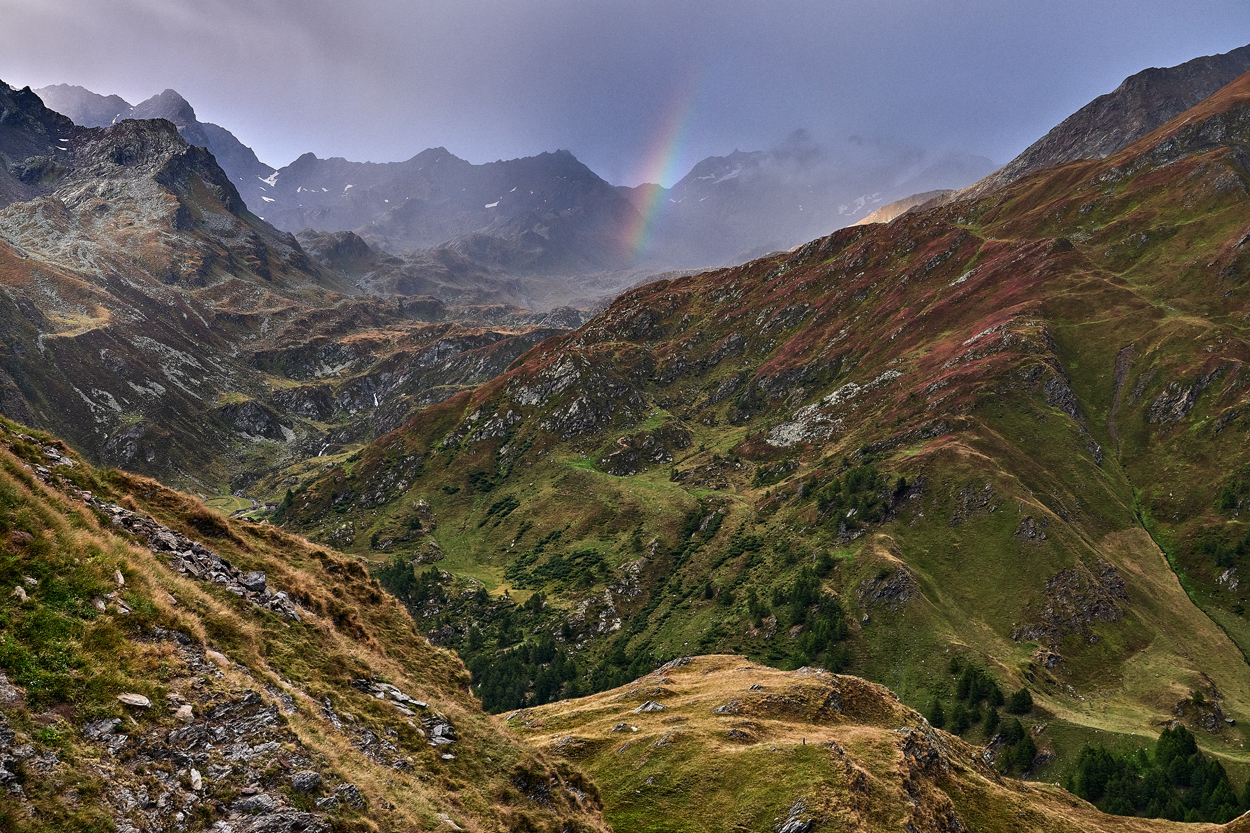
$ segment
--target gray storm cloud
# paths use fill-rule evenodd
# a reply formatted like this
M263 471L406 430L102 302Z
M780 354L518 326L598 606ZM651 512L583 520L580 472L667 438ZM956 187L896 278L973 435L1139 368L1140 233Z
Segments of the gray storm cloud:
M850 136L934 152L952 148L1004 161L1074 110L1138 70L1231 49L1250 41L1250 6L1244 0L1020 3L985 0L867 2L799 0L634 0L473 0L469 2L246 0L0 0L0 79L15 85L77 84L136 102L171 86L193 103L201 119L225 125L273 165L282 166L303 152L373 161L401 160L434 145L476 162L566 148L612 182L635 184L655 172L647 164L659 149L673 156L673 179L705 156L742 149L787 148L783 138L802 125L810 131L811 152L827 154Z

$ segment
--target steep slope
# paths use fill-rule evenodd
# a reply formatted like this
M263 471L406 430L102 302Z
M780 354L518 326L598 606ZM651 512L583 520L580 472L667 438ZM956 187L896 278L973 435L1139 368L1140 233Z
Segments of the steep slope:
M6 831L92 830L377 831L427 829L603 830L594 789L576 770L544 760L498 730L466 691L467 674L452 654L431 647L356 562L261 525L230 523L187 496L129 474L93 470L52 437L28 434L8 421L0 425L0 582L7 589L0 600L0 822Z
M34 91L52 109L67 116L82 127L106 127L125 119L166 119L175 125L187 143L209 150L249 207L258 213L262 205L263 181L275 172L274 168L259 161L254 152L226 129L216 124L200 122L190 104L172 88L133 106L116 95L102 96L79 86L60 84L41 88Z
M1101 159L1124 148L1197 104L1250 69L1250 49L1249 45L1223 54L1197 58L1174 67L1147 69L1128 78L1115 91L1096 98L1066 119L1001 169L961 192L962 197L981 196L1039 170L1082 159Z
M659 663L694 651L730 650L789 667L817 662L886 683L915 708L954 697L945 667L950 655L983 665L1004 687L1028 687L1052 726L1058 755L1036 771L1045 779L1069 771L1078 745L1104 731L1129 739L1183 721L1230 767L1245 767L1243 716L1250 710L1249 638L1240 584L1246 550L1242 503L1246 494L1245 389L1245 207L1250 196L1250 76L1115 156L1034 174L991 196L906 215L892 224L848 228L787 254L633 290L573 334L542 344L492 382L447 400L292 495L286 521L351 551L371 554L432 635L466 656L488 707L499 709L620 684ZM479 586L495 592L461 597L456 590Z
M41 100L28 89L17 91L0 82L0 146L0 207L15 201L28 199L38 193L37 186L24 180L24 167L18 168L29 158L47 158L61 152L67 138L74 127L70 120L44 106Z

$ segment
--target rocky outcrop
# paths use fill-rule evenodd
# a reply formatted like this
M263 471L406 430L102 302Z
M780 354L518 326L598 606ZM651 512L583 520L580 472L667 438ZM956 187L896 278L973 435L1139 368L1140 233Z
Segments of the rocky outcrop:
M691 432L680 425L670 423L653 430L619 437L599 460L599 467L607 473L616 476L629 476L652 466L673 463L674 452L689 448L692 442Z
M243 572L197 541L193 541L158 523L148 516L102 500L90 492L62 482L64 490L101 514L115 527L144 541L149 549L168 558L172 567L196 579L217 585L251 602L255 607L265 609L297 622L310 613L304 611L283 591L269 588L264 571ZM60 478L45 466L35 466L33 470L37 478L46 483ZM47 456L57 455L54 465L73 466L72 462L53 446ZM124 603L116 599L116 594L109 594L108 601L98 599L95 604L102 609L110 604L124 608ZM19 433L18 438L33 439Z
M1183 420L1196 404L1197 399L1224 370L1224 366L1220 365L1207 374L1189 383L1173 382L1151 403L1148 413L1148 419L1151 424L1165 426Z
M773 829L776 833L810 833L819 820L807 812L807 802L801 798L793 804L785 818L778 818L774 820Z
M861 607L866 608L880 606L891 611L896 611L907 603L919 590L919 585L910 569L900 563L892 569L883 568L877 576L862 581L857 590L857 596ZM865 620L869 617L866 613Z
M1128 602L1129 598L1124 580L1115 567L1105 561L1097 564L1094 571L1082 563L1061 571L1047 581L1043 608L1039 611L1027 611L1028 622L1016 628L1011 637L1017 641L1025 640L1039 642L1051 649L1056 649L1063 638L1071 634L1080 634L1092 645L1099 640L1092 627L1099 622L1116 622L1125 616L1121 602Z
M290 789L316 798L322 791L324 780L301 742L284 724L278 710L254 691L244 690L229 694L205 693L193 704L171 691L167 698L182 725L176 728L111 718L88 721L80 727L83 739L100 756L86 768L105 785L99 804L112 818L119 833L135 833L142 830L192 830L193 818L219 819L215 828L245 833L329 833L331 825L324 813L301 810L287 800ZM23 778L59 776L65 768L55 752L18 739L4 712L0 710L0 787L34 812L19 781ZM157 630L157 638L171 641L183 658L209 676L222 677L214 663L205 661L205 650L183 634ZM317 809L329 809L323 798L317 801ZM293 779L285 774L293 769L300 773ZM341 783L338 790L354 786Z
M295 622L301 621L301 610L284 591L268 588L264 571L242 572L201 544L158 524L150 518L117 505L104 502L87 494L88 503L111 519L113 524L136 536L146 539L149 549L168 558L172 567L196 579L218 585L250 602L257 607L269 610ZM303 611L302 616L310 615L307 611Z

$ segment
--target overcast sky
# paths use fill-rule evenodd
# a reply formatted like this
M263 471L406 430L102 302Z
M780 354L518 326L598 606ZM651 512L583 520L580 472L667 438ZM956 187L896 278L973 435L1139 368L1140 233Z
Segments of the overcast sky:
M873 141L979 154L1003 164L1069 114L1139 69L1172 64L1250 44L1250 1L1234 0L440 0L0 0L0 79L15 87L70 83L137 102L172 87L192 103L201 121L220 123L278 168L306 151L356 160L396 161L435 145L476 163L566 148L613 184L675 180L705 156L776 146L799 127L831 147L854 136Z

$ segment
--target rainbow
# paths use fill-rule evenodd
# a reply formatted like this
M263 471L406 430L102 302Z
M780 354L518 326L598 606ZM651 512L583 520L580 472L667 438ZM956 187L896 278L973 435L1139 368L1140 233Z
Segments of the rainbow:
M699 80L695 76L679 87L668 107L655 138L640 167L641 183L669 183L668 187L680 179L689 165L686 155L691 112ZM637 219L625 229L624 247L634 261L643 255L650 245L655 222L666 198L665 193L657 189L640 205Z

